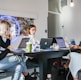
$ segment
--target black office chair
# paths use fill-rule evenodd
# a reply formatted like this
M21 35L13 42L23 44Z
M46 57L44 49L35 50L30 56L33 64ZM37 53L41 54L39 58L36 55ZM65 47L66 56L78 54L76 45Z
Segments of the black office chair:
M81 80L81 70L78 71L78 76L79 80Z
M0 71L0 80L8 77L11 77L11 80L13 78L13 74L15 73L9 71L1 70Z
M39 68L39 64L37 59L35 58L31 59L29 58L26 63L28 68L30 68L28 69L34 68L34 72L31 73L31 76L36 77L38 78L40 74L39 75L39 71L38 73L37 70L36 70L38 66Z
M79 46L81 46L81 40L79 43Z
M31 73L31 76L38 77L39 77L39 72L37 72L36 67L35 65L34 70L35 71Z

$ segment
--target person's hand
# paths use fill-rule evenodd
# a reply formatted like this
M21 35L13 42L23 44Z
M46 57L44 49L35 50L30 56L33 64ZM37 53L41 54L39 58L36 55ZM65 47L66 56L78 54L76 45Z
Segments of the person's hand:
M12 36L10 35L6 35L6 38L11 40L12 38Z
M71 48L76 49L78 49L78 46L76 45L72 45Z
M11 51L13 49L11 48L13 47L9 46L6 48L9 49Z
M11 40L12 38L10 34L10 31L6 31L5 36L6 34L6 38Z
M76 45L75 44L74 49L78 49L78 46Z
M75 46L73 45L69 45L70 48L73 48Z

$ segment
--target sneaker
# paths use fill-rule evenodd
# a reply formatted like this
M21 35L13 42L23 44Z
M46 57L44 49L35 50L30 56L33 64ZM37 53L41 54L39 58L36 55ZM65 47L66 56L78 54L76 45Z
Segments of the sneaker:
M29 75L25 76L25 80L36 80L38 78L36 77L32 77L28 74Z

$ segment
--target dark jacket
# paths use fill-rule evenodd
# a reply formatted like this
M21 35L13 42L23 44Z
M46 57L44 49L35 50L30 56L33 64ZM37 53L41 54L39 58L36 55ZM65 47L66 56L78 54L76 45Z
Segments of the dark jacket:
M11 51L8 49L7 48L10 44L10 40L8 38L5 43L0 35L0 47L1 47L5 48L5 50L0 52L0 60L1 60Z

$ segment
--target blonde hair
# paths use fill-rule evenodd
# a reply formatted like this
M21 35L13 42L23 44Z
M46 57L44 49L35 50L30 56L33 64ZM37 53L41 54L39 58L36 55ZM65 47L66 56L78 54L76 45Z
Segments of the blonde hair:
M8 28L9 27L10 29L11 25L8 21L4 20L0 20L0 24L6 24Z
M8 21L4 20L0 20L0 26L1 24L0 29L0 36L6 37L7 36L10 34L10 29L11 25ZM5 25L5 27L2 26Z

